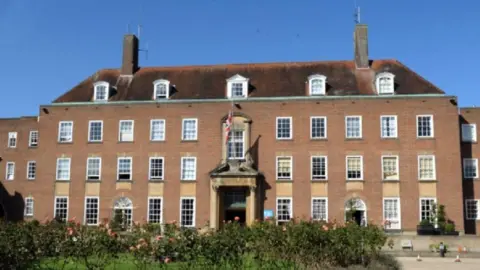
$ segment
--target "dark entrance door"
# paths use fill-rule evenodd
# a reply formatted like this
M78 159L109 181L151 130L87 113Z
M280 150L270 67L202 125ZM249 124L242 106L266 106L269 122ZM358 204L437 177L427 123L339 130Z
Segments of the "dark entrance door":
M238 222L241 224L245 224L246 220L246 188L227 188L224 192L224 217L226 222L231 221L235 221L235 218L238 217Z

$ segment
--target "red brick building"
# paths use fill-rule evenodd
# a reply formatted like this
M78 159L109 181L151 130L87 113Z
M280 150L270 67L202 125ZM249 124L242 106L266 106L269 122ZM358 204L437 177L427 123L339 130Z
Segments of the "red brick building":
M164 222L177 219L185 227L201 227L208 221L211 227L219 227L222 221L237 216L246 223L272 215L281 223L291 218L344 220L347 210L355 208L354 218L360 223L390 221L392 230L414 231L420 220L430 218L434 204L445 204L448 218L455 222L458 230L474 233L478 209L477 201L468 201L466 213L464 198L478 200L472 181L462 180L462 158L475 158L475 143L461 143L462 127L455 96L450 96L396 60L368 60L367 26L356 25L354 61L244 64L177 67L138 67L138 39L131 34L124 38L123 64L121 68L99 70L48 105L41 105L38 117L0 120L0 175L2 179L1 202L6 219L76 218L94 226L104 218L111 218L115 210L122 213L127 221ZM462 112L461 122L475 123L480 114L472 109ZM469 175L478 176L476 160L468 168ZM475 127L462 128L472 136Z

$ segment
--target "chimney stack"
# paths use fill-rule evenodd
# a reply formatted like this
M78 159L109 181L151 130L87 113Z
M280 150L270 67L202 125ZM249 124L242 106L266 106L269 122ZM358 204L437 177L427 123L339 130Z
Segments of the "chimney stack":
M354 53L355 63L357 68L369 68L368 45L368 32L367 25L365 24L356 24L355 26L354 39Z
M121 71L121 75L133 75L138 69L138 49L139 41L138 39L134 34L124 35L123 46L123 54Z

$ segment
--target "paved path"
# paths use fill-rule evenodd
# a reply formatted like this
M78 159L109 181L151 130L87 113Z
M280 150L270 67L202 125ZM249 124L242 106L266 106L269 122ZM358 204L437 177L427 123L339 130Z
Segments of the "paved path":
M444 270L451 270L449 269L458 270L476 270L480 269L480 259L476 258L460 258L462 262L454 262L455 258L422 258L422 261L418 262L416 257L398 257L397 259L401 262L405 270L421 270L425 269Z

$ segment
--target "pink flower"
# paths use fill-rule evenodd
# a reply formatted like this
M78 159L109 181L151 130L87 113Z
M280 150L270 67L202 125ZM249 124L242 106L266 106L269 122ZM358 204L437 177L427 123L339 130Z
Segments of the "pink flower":
M129 251L135 251L136 248L133 246L132 245L129 249L131 250Z
M174 242L175 240L175 238L171 237L169 240L169 242Z
M164 260L164 263L167 263L165 264L170 263L171 259L168 257L167 256Z
M238 216L235 216L234 220L238 222L240 219Z
M284 226L283 225L282 231L285 232L287 231L287 228Z
M158 241L160 241L163 237L161 235L157 235L155 239Z
M270 217L266 217L265 220L268 220L266 221L270 220Z
M322 228L324 231L328 231L329 230L328 226L324 225L323 224Z
M144 238L140 238L138 242L140 243L144 243L145 241L145 239Z

